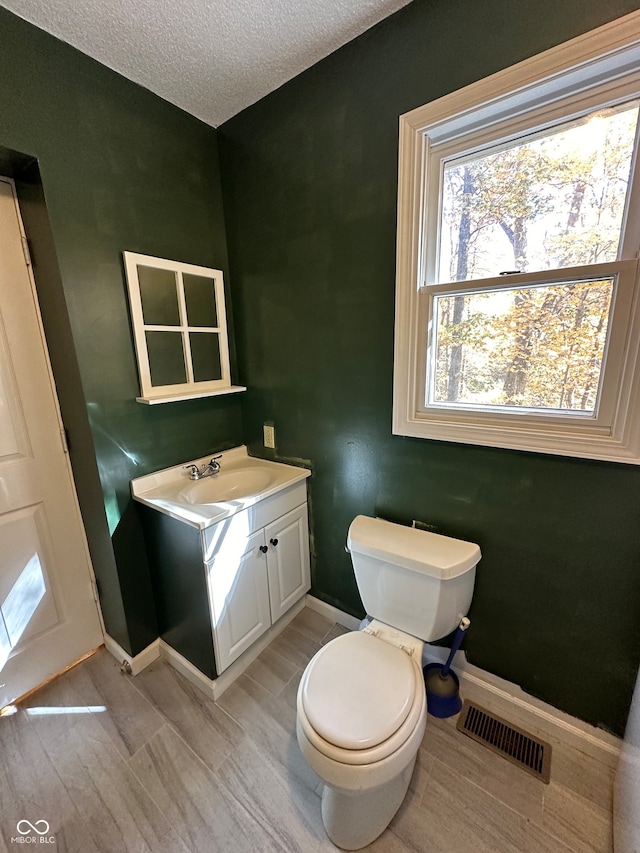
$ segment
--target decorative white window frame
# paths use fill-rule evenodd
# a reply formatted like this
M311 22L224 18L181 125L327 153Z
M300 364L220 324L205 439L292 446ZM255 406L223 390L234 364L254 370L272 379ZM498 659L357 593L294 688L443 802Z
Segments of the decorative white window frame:
M141 389L141 394L136 401L149 405L241 392L246 390L245 386L231 385L231 378L223 277L222 271L125 251L123 252ZM138 265L173 272L176 278L178 308L180 322L178 326L145 325L138 273ZM168 331L181 334L186 376L186 382L169 385L152 385L149 358L145 332L150 331ZM217 326L202 328L188 324L183 278L184 273L213 280L214 288ZM217 380L195 381L192 362L189 332L217 333L220 358L221 378Z
M624 269L617 284L608 347L619 362L619 372L613 383L605 368L603 396L609 398L609 421L604 424L602 416L591 421L582 416L463 410L425 405L426 353L429 316L429 294L435 292L436 249L433 237L438 216L439 173L433 151L453 145L462 150L470 139L474 147L498 139L497 126L509 121L509 133L532 127L531 115L539 117L540 127L554 120L569 96L576 101L576 113L582 112L595 95L602 103L610 92L611 101L640 94L640 12L633 13L426 105L400 117L396 300L394 364L393 434L620 462L640 464L640 285L638 279L638 238L640 234L640 205L629 205L620 260ZM500 283L502 287L513 287L527 282L527 275L516 275ZM478 282L457 282L448 292L463 292ZM550 280L568 279L577 270L563 270L557 275L549 271ZM640 167L638 163L632 195L637 196L640 186Z

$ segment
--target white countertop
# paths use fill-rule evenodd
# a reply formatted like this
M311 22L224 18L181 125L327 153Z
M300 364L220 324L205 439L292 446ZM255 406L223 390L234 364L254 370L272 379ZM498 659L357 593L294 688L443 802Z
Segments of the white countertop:
M196 481L190 479L189 471L184 469L184 465L194 464L201 468L209 462L213 455L187 461L179 465L131 480L132 497L137 501L179 520L203 529L253 505L309 477L312 473L307 469L248 456L246 445L222 452L219 459L220 472ZM206 500L208 492L220 492L222 484L231 486L229 492L232 496L225 499ZM254 480L260 487L258 492L245 488L234 489L234 473L238 474L237 481L245 483ZM200 494L205 499L199 502Z

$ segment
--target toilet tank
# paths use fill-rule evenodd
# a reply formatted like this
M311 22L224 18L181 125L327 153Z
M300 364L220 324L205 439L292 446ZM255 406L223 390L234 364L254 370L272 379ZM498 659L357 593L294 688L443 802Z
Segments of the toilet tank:
M472 598L477 564L481 557L479 545L365 516L357 516L350 525L347 542L350 551L357 584L365 609L370 616L427 642L442 638L455 629L461 617L467 614Z

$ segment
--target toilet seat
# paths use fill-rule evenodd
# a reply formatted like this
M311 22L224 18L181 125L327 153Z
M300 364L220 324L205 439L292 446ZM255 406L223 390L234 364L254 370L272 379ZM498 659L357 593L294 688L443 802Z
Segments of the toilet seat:
M415 659L406 651L365 632L353 632L336 638L319 651L304 672L299 688L298 717L305 735L311 744L328 758L344 764L363 765L380 761L398 750L411 736L425 711L425 690L422 672Z

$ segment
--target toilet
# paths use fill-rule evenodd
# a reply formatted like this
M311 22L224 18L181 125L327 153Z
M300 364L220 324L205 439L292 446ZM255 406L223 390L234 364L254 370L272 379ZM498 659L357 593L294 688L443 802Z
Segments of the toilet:
M326 833L335 845L346 850L357 850L371 843L386 829L405 797L426 726L427 712L422 666L423 643L441 638L452 632L470 607L480 550L478 545L370 517L357 516L350 525L347 542L362 603L372 619L361 631L347 633L329 642L313 657L303 673L297 695L297 738L303 756L324 783L321 810Z

